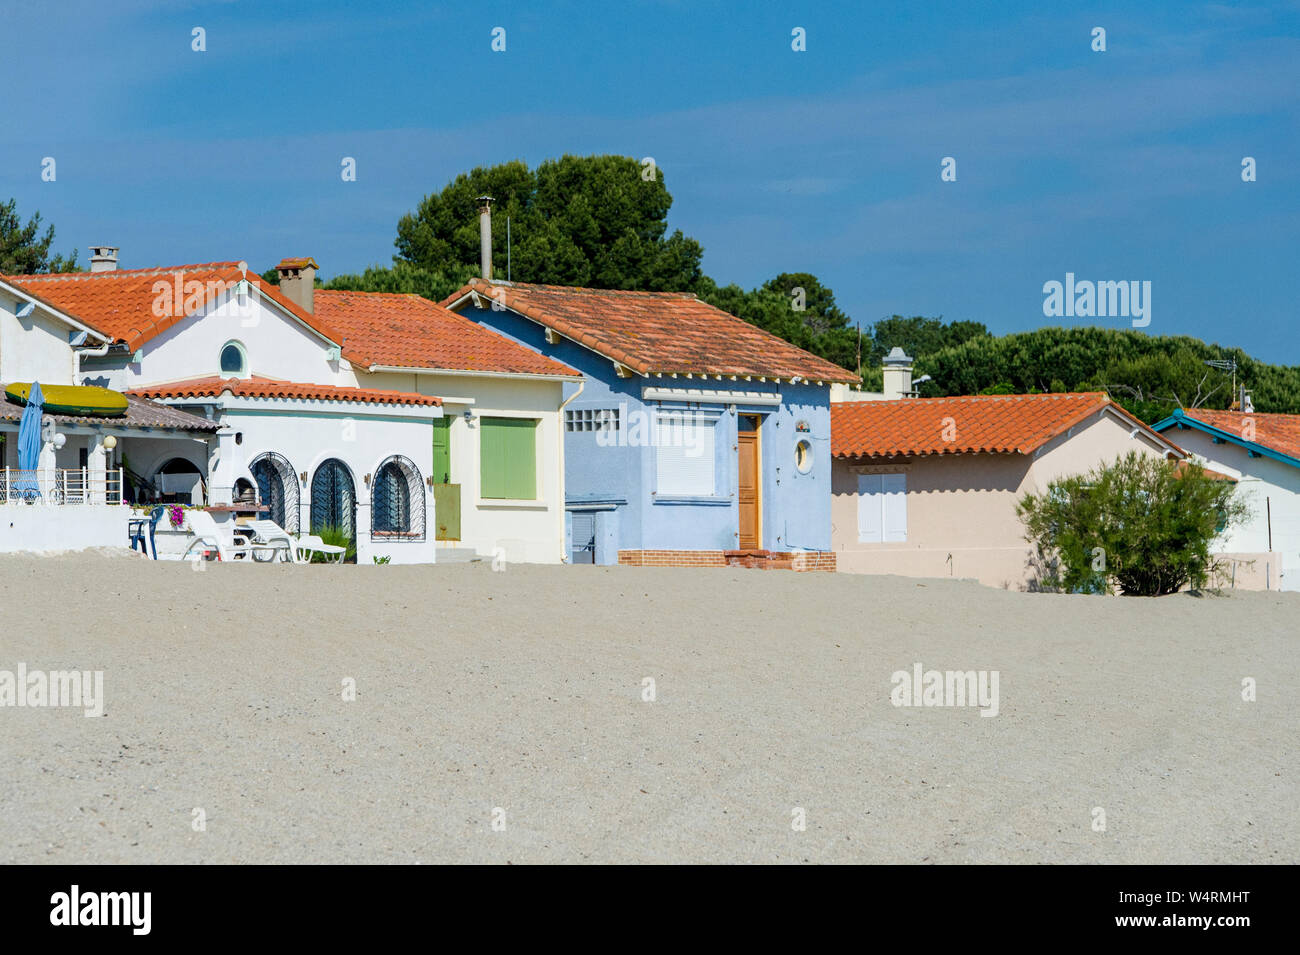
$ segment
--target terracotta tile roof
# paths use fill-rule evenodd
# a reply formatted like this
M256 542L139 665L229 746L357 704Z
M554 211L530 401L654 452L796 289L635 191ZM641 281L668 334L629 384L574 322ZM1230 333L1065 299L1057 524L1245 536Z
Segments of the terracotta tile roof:
M1101 393L1067 393L1039 395L964 396L929 399L916 398L876 401L833 402L831 406L831 440L833 457L870 457L970 453L1029 453L1108 406L1161 443L1170 444L1168 439L1156 434ZM946 428L952 440L944 440Z
M53 414L48 416L60 424L75 425L93 424L108 427L144 427L203 432L216 432L221 425L213 421L139 397L127 395L128 406L125 415L111 418ZM20 422L24 407L9 400L6 396L0 395L0 420Z
M310 267L319 270L319 267L312 257L299 257L295 258L284 258L276 267L277 270L286 269L301 269Z
M524 346L420 296L408 294L318 290L314 294L315 314L344 336L343 357L364 368L375 365L581 378L580 372Z
M127 394L151 398L181 398L214 397L229 391L233 396L271 399L285 398L372 403L376 404L437 406L441 405L441 398L416 393L363 388L299 383L254 376L246 379L209 377L148 386L130 390Z
M1293 414L1263 413L1202 409L1183 409L1182 417L1197 420L1205 424L1296 459L1300 459L1300 415ZM1248 433L1247 419L1254 430L1254 438L1245 438Z
M667 373L782 378L798 377L833 382L857 382L857 376L686 293L636 292L516 283L488 283L476 278L441 304L458 303L472 291L492 295L505 306L640 374Z
M214 288L226 289L245 278L257 292L274 302L333 344L342 344L340 336L317 317L306 312L255 273L242 271L238 262L214 262L202 264L115 271L8 276L4 279L134 350L183 319L200 311L209 302L208 283L219 283ZM179 274L181 293L179 304L174 291L168 294L154 287L161 281L174 289ZM205 290L202 297L187 295L184 287L191 282L201 282Z

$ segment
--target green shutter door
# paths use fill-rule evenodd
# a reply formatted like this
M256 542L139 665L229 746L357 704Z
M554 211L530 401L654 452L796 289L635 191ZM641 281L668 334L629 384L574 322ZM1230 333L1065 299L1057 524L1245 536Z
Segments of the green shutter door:
M445 484L450 483L450 447L449 434L451 417L434 419L433 446L433 479L435 484Z
M497 418L483 417L480 421L481 490L482 498L536 500L536 419Z

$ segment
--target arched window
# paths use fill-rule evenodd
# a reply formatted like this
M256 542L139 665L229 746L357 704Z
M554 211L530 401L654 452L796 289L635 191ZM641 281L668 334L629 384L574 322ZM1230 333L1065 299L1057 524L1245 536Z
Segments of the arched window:
M250 466L250 470L257 484L260 503L269 509L268 517L291 535L299 532L300 499L298 478L287 459L278 453L268 452L256 458Z
M372 536L399 538L403 540L420 541L425 540L425 498L421 475L413 462L403 456L395 455L385 460L376 471L372 484Z
M319 465L312 479L310 511L312 533L318 534L327 527L336 528L349 539L355 541L356 534L355 521L356 500L354 483L349 470L339 459L330 458Z
M235 341L229 341L222 347L219 360L220 372L223 377L247 377L247 356L242 344Z
M195 464L184 458L176 457L168 460L157 471L152 482L160 500L165 503L179 503L193 506L205 504L206 490L203 473Z

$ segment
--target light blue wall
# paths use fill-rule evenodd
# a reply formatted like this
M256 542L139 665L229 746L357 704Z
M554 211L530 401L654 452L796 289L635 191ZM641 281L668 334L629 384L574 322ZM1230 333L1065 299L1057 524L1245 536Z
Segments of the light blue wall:
M715 440L715 500L657 501L655 447L599 444L597 432L566 432L566 503L571 507L612 505L612 509L597 511L597 561L616 564L618 549L727 550L738 547L739 508L737 501L737 436L740 413L759 414L762 479L762 547L771 550L830 550L831 479L829 386L659 378L618 378L612 361L566 339L552 345L546 342L543 327L507 310L464 306L459 312L471 319L581 371L586 378L585 388L566 410L622 408L624 414L647 413L651 421L658 403L641 400L642 387L781 392L781 406L738 406L733 414L728 405L699 405L722 409ZM795 445L800 436L808 439L814 451L811 472L801 475L795 465ZM796 435L799 420L810 425L807 434ZM626 437L630 420L620 422ZM567 387L566 398L578 389L575 385Z

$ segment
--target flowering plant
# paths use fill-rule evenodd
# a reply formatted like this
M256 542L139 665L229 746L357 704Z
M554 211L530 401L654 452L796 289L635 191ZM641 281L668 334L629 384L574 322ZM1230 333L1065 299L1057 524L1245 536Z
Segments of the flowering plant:
M176 504L167 505L167 511L169 522L173 528L180 528L183 524L185 519L183 506Z

